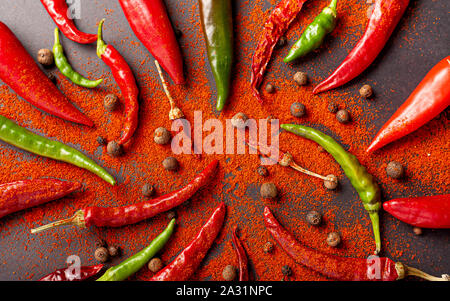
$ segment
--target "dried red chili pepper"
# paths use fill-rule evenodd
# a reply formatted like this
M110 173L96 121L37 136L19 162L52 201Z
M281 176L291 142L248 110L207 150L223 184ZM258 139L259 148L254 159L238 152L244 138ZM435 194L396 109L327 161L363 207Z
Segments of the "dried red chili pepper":
M232 238L234 249L238 257L239 267L239 281L248 281L248 261L247 256L245 250L241 241L237 235L237 227L236 225L232 233Z
M2 184L0 186L0 218L12 213L22 210L40 205L63 197L83 187L80 183L63 181L49 178L50 179L45 179L25 180Z
M281 226L275 218L269 208L265 206L264 213L264 219L266 227L273 237L288 255L294 259L296 263L303 265L327 277L338 280L349 281L392 281L402 279L407 276L415 276L432 281L449 281L449 275L444 274L441 278L432 276L414 268L405 265L399 262L395 262L388 258L375 256L371 256L366 259L343 257L324 253L306 246L296 240L294 236Z
M198 267L214 241L222 227L226 211L226 207L224 203L221 203L214 211L209 219L203 226L195 238L173 261L150 279L152 281L185 281L189 279Z
M0 79L9 86L21 97L36 107L48 113L66 120L90 126L93 126L93 122L74 107L63 95L51 81L40 69L14 34L4 23L0 22Z
M94 34L90 34L79 31L75 25L72 19L68 18L68 8L66 0L41 0L41 2L47 11L50 16L64 35L71 40L78 43L85 44L89 44L94 42L97 40L97 36Z
M139 102L138 102L139 90L136 83L136 80L131 69L125 60L113 46L105 44L105 43L102 39L102 28L104 21L104 19L100 21L98 29L97 52L98 57L102 59L104 63L110 67L112 74L120 89L121 90L125 105L125 116L126 116L122 135L118 142L118 144L122 145L129 141L134 133L138 125Z
M89 279L93 277L99 273L102 269L104 265L102 264L92 266L82 266L79 271L79 275L75 275L76 269L73 267L64 268L51 273L38 280L41 281L81 281Z
M423 197L403 198L394 199L383 203L383 208L388 212L400 220L414 226L424 228L450 228L450 194L445 195L427 196Z
M212 177L218 164L218 160L214 160L199 174L188 184L184 187L178 190L152 200L146 201L136 204L120 207L99 207L93 206L77 211L73 217L59 221L31 230L32 234L58 226L67 225L74 225L82 228L91 226L106 227L118 227L133 224L152 217L158 214L169 210L181 204L190 198L202 187L207 184Z
M162 0L155 0L151 1L145 0L118 0L131 27L138 38L167 72L175 84L184 84L183 63L180 49L173 29L164 4Z
M254 95L261 103L263 100L258 89L262 82L263 76L275 46L279 39L284 33L300 11L303 5L306 0L281 0L272 12L267 21L265 22L263 31L258 45L253 56L252 63L251 86Z
M353 79L362 73L375 59L381 51L404 13L409 3L409 0L385 0L381 1L376 1L375 5L364 34L357 44L337 69L326 79L316 86L313 92L315 94L339 87Z
M368 148L366 152L372 152L416 130L431 120L444 110L450 105L450 55L442 60L436 65L429 72L412 93L380 130Z

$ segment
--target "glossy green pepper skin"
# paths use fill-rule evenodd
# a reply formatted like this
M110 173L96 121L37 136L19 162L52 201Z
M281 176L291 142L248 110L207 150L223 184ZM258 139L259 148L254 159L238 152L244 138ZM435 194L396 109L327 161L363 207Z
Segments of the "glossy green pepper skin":
M233 34L232 9L231 0L199 0L200 15L202 27L206 44L209 62L215 79L217 92L217 97L216 110L222 111L229 96L233 56Z
M116 181L108 172L81 152L60 142L51 140L33 133L17 124L5 117L0 115L0 139L19 148L41 156L69 163L87 170L97 175L104 180L112 185L115 185Z
M60 72L68 78L74 83L80 86L88 88L93 88L97 87L101 82L102 84L103 79L100 79L93 81L87 79L75 71L74 71L64 54L64 50L60 42L59 37L59 32L58 28L55 28L54 33L54 41L53 52L56 65Z
M175 224L175 219L172 219L164 231L162 232L145 248L116 266L110 268L96 281L121 281L125 280L129 277L134 274L138 271L158 253L164 246L167 242L171 236L174 230Z
M288 54L284 59L285 63L291 62L296 59L307 54L316 49L323 43L325 36L333 31L336 25L337 11L336 13L337 0L332 0L329 6L323 9L322 11L314 20L305 30L302 34L300 38L294 45L290 50Z
M335 158L335 160L339 163L355 189L358 193L366 211L368 211L372 223L376 246L375 254L379 252L381 248L381 241L379 223L379 217L378 212L381 208L380 191L378 184L374 180L371 174L368 173L365 167L361 165L357 158L352 154L348 152L337 142L331 137L318 130L308 127L300 125L288 124L282 124L281 128L297 135L316 142Z

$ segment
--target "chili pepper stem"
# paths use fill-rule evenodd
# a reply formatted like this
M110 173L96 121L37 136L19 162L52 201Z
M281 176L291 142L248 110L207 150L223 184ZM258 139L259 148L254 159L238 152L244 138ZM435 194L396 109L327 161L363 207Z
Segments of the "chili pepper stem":
M303 168L293 161L293 156L289 153L285 153L279 162L278 162L280 165L285 167L288 166L298 171L311 176L321 179L325 181L337 182L337 180L330 177L331 178L326 177L310 171Z
M37 228L31 229L31 233L34 234L53 228L68 225L72 225L77 226L81 228L86 228L86 225L84 219L84 214L82 210L78 210L75 214L75 215L69 218L57 221Z
M440 277L433 276L415 268L407 266L400 262L396 262L395 264L395 268L398 274L399 275L397 280L403 279L407 276L413 276L421 278L430 281L450 281L450 275L446 274L444 274Z
M169 101L171 109L170 110L169 115L169 119L172 120L183 118L184 116L183 112L176 106L174 101L170 94L169 90L168 89L167 84L163 76L161 68L157 60L155 60L155 64L157 68L158 72L160 78L166 95Z
M105 19L102 19L99 23L98 27L97 44L97 55L100 59L102 56L102 55L106 49L107 45L106 44L103 40L102 34L102 30Z

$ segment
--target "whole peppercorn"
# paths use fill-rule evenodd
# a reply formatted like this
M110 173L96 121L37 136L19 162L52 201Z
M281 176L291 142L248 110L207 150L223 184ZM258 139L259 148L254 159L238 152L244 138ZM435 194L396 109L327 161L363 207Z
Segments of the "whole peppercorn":
M340 244L341 240L341 237L339 233L337 232L330 232L328 235L326 240L328 245L332 247L336 247Z
M413 227L413 231L415 235L421 235L422 233L422 229L418 227Z
M159 127L155 130L154 135L154 142L158 144L163 145L169 143L171 136L170 132L165 128L163 127Z
M233 281L236 277L237 274L236 269L235 267L231 265L228 265L223 269L222 276L225 281Z
M265 86L265 91L270 94L274 93L275 91L275 87L271 84L270 83Z
M142 194L146 197L150 197L154 194L155 190L153 185L149 184L144 184L142 188Z
M167 216L168 219L171 220L176 217L176 215L175 211L168 211Z
M272 199L276 198L278 193L277 191L277 187L272 183L265 183L261 185L260 192L262 198L268 199Z
M322 221L322 217L320 213L317 211L313 210L307 213L306 219L309 224L314 226L318 226L321 222Z
M296 83L300 86L303 86L307 84L308 82L308 78L307 73L303 72L296 72L293 78Z
M174 171L178 169L178 162L176 158L172 157L168 157L164 159L162 163L164 168L169 171Z
M386 172L388 176L392 178L397 179L401 178L404 174L404 169L402 165L398 162L394 161L390 161L392 162L389 162L386 168Z
M108 250L104 247L100 247L95 250L95 254L94 255L96 260L98 260L100 262L105 262L109 259L109 255Z
M115 246L108 246L108 250L107 248L110 257L114 257L119 255L120 250L119 247Z
M115 141L110 141L107 145L107 153L113 157L117 157L121 155L122 153L122 149L121 145L120 145Z
M328 189L328 190L332 190L336 189L338 185L338 181L336 176L331 174L329 175L326 176L326 177L332 180L324 180L324 187Z
M118 97L114 94L109 94L105 96L104 101L104 106L107 111L112 112L117 109L119 101Z
M51 50L47 49L40 49L38 52L37 58L38 62L44 66L48 67L53 65L54 63L54 58L53 53Z
M260 165L262 166L258 166L257 171L257 173L261 176L266 177L268 174L268 169L264 166Z
M292 115L292 116L297 117L302 117L305 115L306 109L305 111L305 107L302 103L296 102L294 102L290 107L290 111Z
M339 122L342 123L347 123L349 120L350 119L348 111L344 109L340 109L336 114L336 117Z
M287 38L285 36L281 36L277 42L276 44L276 48L280 48L284 47L287 43Z
M148 262L148 267L151 272L155 273L162 269L163 265L163 264L160 258L154 257L156 258L151 259L149 263Z
M369 98L373 95L373 91L371 86L366 84L361 87L359 91L360 95L365 98Z
M286 276L290 276L292 275L292 271L290 267L288 265L284 265L281 270L283 275Z
M273 251L274 247L273 243L269 241L264 245L264 253L271 253Z
M338 105L334 102L330 102L328 106L328 111L334 114L338 111Z
M240 112L239 112L233 116L231 120L231 123L233 127L238 128L240 129L245 128L246 123L248 119L248 118L244 113Z
M96 140L99 145L105 145L107 143L106 139L100 136L96 138Z

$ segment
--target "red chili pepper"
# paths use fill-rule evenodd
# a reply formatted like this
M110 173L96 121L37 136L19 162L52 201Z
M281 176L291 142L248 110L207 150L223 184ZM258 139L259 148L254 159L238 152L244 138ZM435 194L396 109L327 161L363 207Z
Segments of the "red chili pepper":
M232 238L234 249L238 257L239 267L239 281L248 281L248 261L246 253L242 243L240 239L238 238L237 233L237 227L236 225L232 233Z
M49 178L50 179L45 179L25 180L2 184L0 186L0 218L12 213L22 210L40 205L63 197L83 187L80 183L63 181Z
M258 89L262 82L264 73L272 54L274 48L278 40L284 33L300 11L303 5L306 0L281 0L272 12L267 21L265 22L263 31L258 45L253 56L252 64L251 85L254 95L261 103L263 100Z
M313 92L315 94L339 87L353 79L362 73L375 59L381 51L404 13L409 3L409 0L383 0L381 1L376 1L375 5L364 34L357 44L346 58L336 70L326 79L316 86Z
M132 29L138 38L167 72L175 84L184 84L183 63L180 49L173 29L164 4L162 0L118 0Z
M99 207L93 206L77 211L73 217L59 221L31 230L33 234L53 227L71 224L82 228L91 226L106 227L119 227L136 223L149 218L178 206L193 196L201 187L205 186L212 177L215 170L218 164L218 160L214 160L199 174L188 184L184 187L178 190L152 200L146 201L136 204L120 207Z
M264 213L264 218L266 227L276 241L289 256L293 258L296 263L303 265L325 276L333 279L345 281L390 281L402 279L406 276L414 276L433 281L449 281L449 276L445 274L440 278L429 275L421 271L403 264L399 262L395 262L388 258L375 256L371 256L366 259L358 258L341 257L334 255L324 253L306 246L296 240L294 236L281 226L275 218L269 208L265 206Z
M80 267L80 274L75 276L74 272L77 270L73 267L64 268L51 273L38 280L41 281L81 281L89 279L93 277L99 273L102 269L104 265L102 264L92 266L84 266Z
M408 98L380 130L367 150L367 152L372 152L416 130L428 122L435 117L450 105L450 55L442 60L435 66L428 73Z
M66 120L90 126L93 126L93 122L75 108L63 95L51 81L40 69L14 34L4 23L0 22L0 79L9 86L21 97L36 107L48 113L59 117Z
M398 219L411 225L423 228L450 228L450 194L445 195L427 196L423 197L403 198L394 199L383 203L383 208Z
M97 40L97 36L94 34L90 34L79 31L75 25L72 19L68 18L68 7L65 0L41 0L41 2L57 26L66 37L75 42L83 44L89 44L94 42Z
M187 281L192 275L198 267L214 241L222 227L226 211L226 207L224 203L221 203L215 210L209 219L205 224L191 243L168 265L150 279L152 281Z
M130 140L134 133L138 125L139 102L138 102L139 90L136 83L136 80L131 69L125 60L117 50L112 45L106 45L102 38L102 30L104 19L100 21L98 29L97 56L102 59L104 63L110 67L113 76L120 88L125 105L125 114L126 118L124 123L124 127L122 135L117 144L124 144Z

